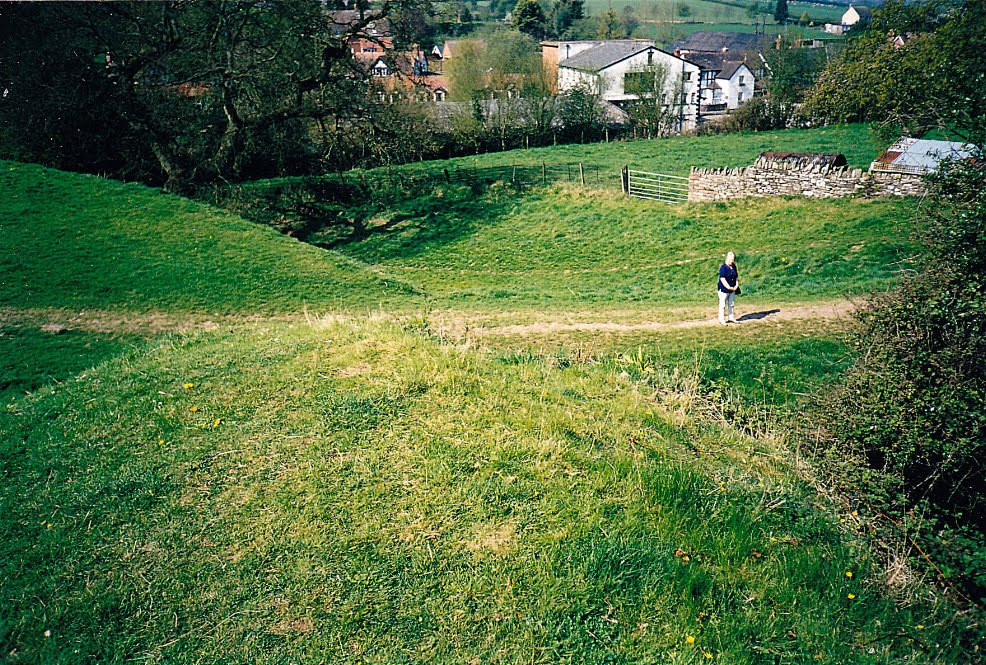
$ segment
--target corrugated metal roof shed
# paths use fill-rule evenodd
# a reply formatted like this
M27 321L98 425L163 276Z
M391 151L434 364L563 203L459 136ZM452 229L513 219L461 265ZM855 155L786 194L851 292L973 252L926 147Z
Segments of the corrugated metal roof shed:
M974 146L957 142L927 140L902 137L879 156L871 165L871 171L893 172L919 174L925 174L937 171L939 163L945 159L962 159L974 156Z

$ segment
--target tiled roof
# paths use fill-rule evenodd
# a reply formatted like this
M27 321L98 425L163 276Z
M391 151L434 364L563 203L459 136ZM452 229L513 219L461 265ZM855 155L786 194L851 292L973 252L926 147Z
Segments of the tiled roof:
M688 36L684 41L674 45L673 49L685 51L713 53L727 51L734 53L759 49L763 43L772 41L773 37L757 34L716 31L697 31Z
M703 53L689 53L682 56L683 59L699 66L702 71L717 71L716 78L729 79L745 63L734 59L727 59L727 56L721 54Z
M655 47L653 42L632 40L620 41L614 41L603 42L598 46L583 51L572 57L559 62L558 66L592 72L597 72L634 55Z

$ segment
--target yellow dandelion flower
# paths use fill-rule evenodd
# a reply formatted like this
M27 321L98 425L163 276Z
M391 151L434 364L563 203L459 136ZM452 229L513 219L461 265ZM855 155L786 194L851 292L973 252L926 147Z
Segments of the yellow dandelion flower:
M851 578L853 577L853 573L850 571L846 571L845 575L847 578Z
M213 426L213 428L217 428L222 422L223 421L219 418L218 418L214 421Z
M858 512L856 511L852 511L851 515L855 517L858 516Z
M713 658L713 654L709 652L703 652L705 657L708 659L712 659Z
M856 598L855 594L849 593L847 596L848 599L852 600Z
M923 630L925 627L924 625L920 624L919 624L915 627L919 630Z
M199 410L197 406L193 406L189 409L193 412L197 412Z
M694 636L688 635L685 639L688 644L694 644L695 642L695 638Z
M846 522L845 518L840 518L840 523L844 523Z
M194 387L194 383L187 382L182 385L185 390L189 390Z

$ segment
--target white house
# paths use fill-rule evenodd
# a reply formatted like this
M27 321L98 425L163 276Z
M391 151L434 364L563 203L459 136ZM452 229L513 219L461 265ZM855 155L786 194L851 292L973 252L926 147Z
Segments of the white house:
M699 66L701 70L700 78L701 104L699 111L702 116L726 113L737 108L753 97L755 86L755 75L745 62L738 60L730 60L724 55L694 53L682 56L686 60Z
M651 40L611 40L602 42L583 42L557 43L558 55L558 92L564 92L582 86L599 94L602 100L621 106L640 99L639 91L644 80L658 71L664 71L662 99L670 106L680 105L682 128L693 128L696 122L699 100L699 66L657 48Z
M841 20L842 25L848 28L860 22L868 23L871 18L871 12L869 7L849 5Z

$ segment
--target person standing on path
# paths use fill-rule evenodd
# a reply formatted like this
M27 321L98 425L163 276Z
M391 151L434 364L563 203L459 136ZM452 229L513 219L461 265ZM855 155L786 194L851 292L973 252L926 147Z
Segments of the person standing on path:
M717 290L719 299L718 318L720 324L726 325L727 321L733 323L738 323L734 315L734 309L735 295L739 292L738 271L735 265L735 254L729 250L719 270L719 278L717 284ZM728 305L728 320L725 316Z

